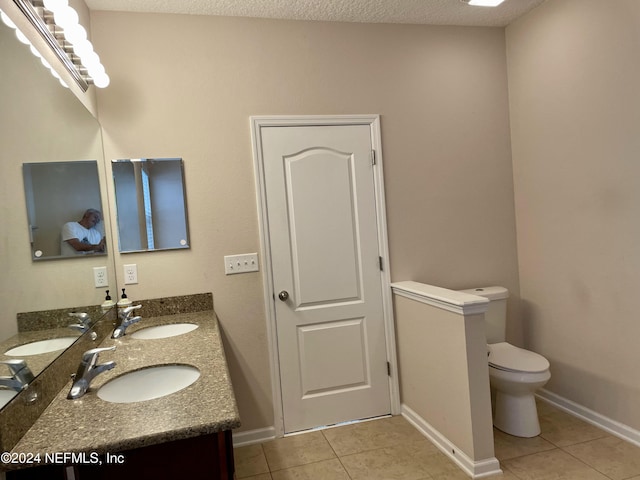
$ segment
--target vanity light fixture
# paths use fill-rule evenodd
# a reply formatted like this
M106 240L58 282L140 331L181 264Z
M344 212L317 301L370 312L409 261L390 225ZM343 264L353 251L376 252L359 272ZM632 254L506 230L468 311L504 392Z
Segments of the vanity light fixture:
M495 7L501 4L505 0L461 0L462 2L472 6Z
M111 81L87 37L87 32L79 23L78 13L68 4L68 0L12 0L25 16L29 22L38 32L75 81L82 91L86 91L91 83L99 88L106 88ZM63 86L67 86L57 73L31 44L3 11L2 20L9 26L15 29L19 40L29 45L32 53L41 59L44 66L50 69L53 75L60 80Z
M45 68L49 69L51 74L58 80L64 88L68 88L68 85L62 80L60 76L42 56L20 29L19 29L6 13L0 10L0 18L4 24L11 28L15 30L15 33L18 40L29 47L32 54L41 60L41 62Z

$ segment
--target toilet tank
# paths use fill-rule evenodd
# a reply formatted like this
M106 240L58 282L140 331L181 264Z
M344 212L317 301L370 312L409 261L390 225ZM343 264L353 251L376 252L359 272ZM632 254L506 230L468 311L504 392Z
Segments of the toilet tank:
M509 293L506 288L498 286L486 287L462 290L462 292L484 297L490 300L489 306L485 314L485 326L487 343L492 344L506 341L507 302Z

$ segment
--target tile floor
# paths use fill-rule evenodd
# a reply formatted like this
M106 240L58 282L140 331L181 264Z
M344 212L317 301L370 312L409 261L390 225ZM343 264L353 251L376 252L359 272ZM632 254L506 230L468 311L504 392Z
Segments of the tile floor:
M265 480L463 480L470 478L415 429L402 416L398 416L297 435L235 449L236 479ZM530 439L516 438L494 429L496 455L505 474L492 477L497 480L640 480L640 448L611 435L540 401L538 407L542 432L540 436Z

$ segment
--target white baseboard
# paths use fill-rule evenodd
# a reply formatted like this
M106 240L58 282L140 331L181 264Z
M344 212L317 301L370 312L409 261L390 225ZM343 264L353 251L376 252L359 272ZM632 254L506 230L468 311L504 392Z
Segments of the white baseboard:
M234 447L238 447L250 445L275 439L276 437L275 426L251 430L232 433Z
M475 461L469 457L456 446L409 407L402 403L401 408L402 415L440 450L459 466L464 472L474 479L479 479L502 473L498 460L494 457L487 458L479 461Z
M611 434L640 447L640 431L636 430L631 427L611 419L592 410L547 390L543 388L537 391L536 396L546 402L565 412L577 417L589 423L606 431Z

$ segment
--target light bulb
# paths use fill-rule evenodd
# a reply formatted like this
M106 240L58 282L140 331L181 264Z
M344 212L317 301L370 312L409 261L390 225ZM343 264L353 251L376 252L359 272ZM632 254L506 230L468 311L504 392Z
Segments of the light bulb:
M13 29L14 29L18 28L16 26L8 16L7 14L2 11L0 11L0 17L5 25Z
M41 57L40 60L43 65L46 68L51 69L51 65L48 62L44 57Z
M27 45L31 45L31 44L28 38L18 29L16 29L16 35L19 41L24 44Z
M54 13L68 6L68 0L44 0L43 4L46 9Z
M85 39L84 41L80 41L73 45L74 52L77 56L81 58L93 52L93 46L89 40Z
M93 78L94 84L97 88L105 88L110 84L110 80L109 76L105 73L101 75Z
M495 7L501 4L504 0L470 0L467 4L474 6Z
M32 45L31 44L30 49L31 53L38 58L41 58L42 56L38 50Z
M87 40L87 33L85 29L80 24L76 23L75 25L69 26L63 30L65 38L68 42L74 45L83 41Z
M100 64L100 60L98 55L93 51L88 54L80 58L81 62L81 63L87 70L91 70L95 65Z
M60 78L59 81L60 83L63 87L68 89L69 88L65 81L64 80Z
M95 78L96 78L106 73L105 67L100 63L92 65L91 69L88 69L88 73L90 77Z
M60 80L61 78L60 76L54 68L52 67L50 70L51 74L57 79Z
M79 22L79 17L76 11L72 7L68 6L54 13L54 22L64 30L71 27Z

